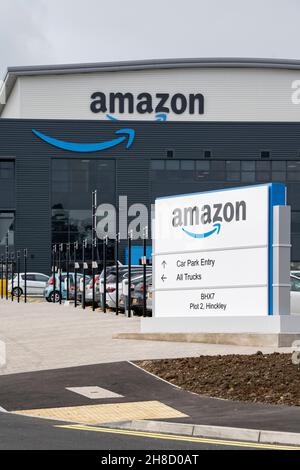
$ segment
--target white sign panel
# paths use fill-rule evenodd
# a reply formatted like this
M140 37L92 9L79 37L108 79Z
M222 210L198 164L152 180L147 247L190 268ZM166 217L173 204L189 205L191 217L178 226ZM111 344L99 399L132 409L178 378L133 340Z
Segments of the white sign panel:
M274 185L254 186L156 199L155 207L154 246L154 312L155 317L174 316L247 315L267 315L269 311L269 291L270 253L269 249L270 199ZM284 187L280 184L279 190L284 194Z
M268 241L268 185L263 185L237 189L202 193L157 199L155 205L155 253L167 252L171 253L184 252L185 250L194 251L254 246L255 245L266 245Z
M266 247L254 249L243 249L205 252L197 253L183 253L163 255L157 255L157 263L160 262L160 267L156 263L155 278L155 285L156 289L162 289L167 286L170 289L197 288L211 287L217 285L230 286L251 285L256 284L265 285L268 274L268 259Z
M251 289L247 288L226 288L222 289L214 288L210 289L188 290L176 290L172 291L166 290L160 290L155 292L155 303L156 307L162 305L155 313L155 317L167 317L184 316L188 317L203 316L254 316L267 314L268 302L268 297L266 291L266 287L252 287Z

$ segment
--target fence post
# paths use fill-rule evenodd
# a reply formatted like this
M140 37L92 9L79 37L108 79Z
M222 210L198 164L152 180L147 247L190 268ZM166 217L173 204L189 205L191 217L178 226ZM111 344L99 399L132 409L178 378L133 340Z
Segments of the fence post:
M27 303L27 263L28 251L26 247L24 250L24 284L24 302Z
M66 245L66 262L67 280L67 291L66 293L67 299L69 302L69 289L70 285L69 280L70 275L69 271L70 257L70 244L69 241Z
M20 300L20 250L18 250L17 253L17 279L18 293L18 297L17 301L19 304Z
M1 255L1 299L3 299L4 295L3 281L4 273L4 255Z
M95 298L95 269L98 269L98 264L96 260L95 262L94 255L94 250L95 250L97 254L97 238L94 238L93 243L92 241L93 247L93 252L92 259L93 257L92 264L92 280L93 284L92 301L93 303L92 308L94 312L95 310L95 303L96 305Z
M147 225L144 229L143 246L143 296L143 317L146 317L147 313L147 304L146 306L147 300L147 286L146 279L147 259L147 246L148 230Z
M56 260L57 246L55 243L53 246L53 303L55 303L56 291Z
M97 190L96 190L92 192L92 308L94 312L95 310L95 265L96 267L95 258L95 249L97 246L96 224L96 220L97 200Z
M104 284L103 303L103 312L106 313L106 293L107 275L107 236L104 236L103 241L103 260L104 278Z
M116 234L115 245L115 252L116 272L116 315L120 314L119 313L119 246L120 234L118 233Z
M85 255L85 250L87 246L87 239L85 239L83 240L82 251L82 261L83 265L82 269L83 277L83 283L82 302L82 308L85 309L85 295L86 279L85 272L86 268Z
M77 255L78 245L78 241L77 241L75 242L74 243L74 306L76 309L77 305L77 266Z
M59 248L59 304L63 303L62 302L62 277L61 260L61 254L63 251L63 243L60 243Z
M14 300L14 254L12 251L11 256L11 274L12 278L11 289L11 297L12 303Z
M8 269L9 255L8 251L9 245L9 231L8 229L6 236L6 266L5 270L6 284L6 300L8 300L8 280L9 274Z
M131 302L132 304L131 297L131 255L132 237L132 233L131 230L128 234L128 316L130 319L131 315Z

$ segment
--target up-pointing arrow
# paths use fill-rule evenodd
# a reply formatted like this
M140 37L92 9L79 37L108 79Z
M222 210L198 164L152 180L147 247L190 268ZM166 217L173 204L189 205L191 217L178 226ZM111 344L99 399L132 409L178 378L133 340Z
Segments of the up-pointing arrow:
M167 264L165 260L161 263L163 267L165 270L165 268Z

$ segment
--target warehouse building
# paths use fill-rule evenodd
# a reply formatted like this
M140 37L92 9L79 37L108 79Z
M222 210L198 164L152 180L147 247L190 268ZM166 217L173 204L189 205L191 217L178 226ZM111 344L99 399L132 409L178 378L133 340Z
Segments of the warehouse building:
M294 263L300 262L300 61L233 59L154 60L153 61L8 68L0 98L0 246L3 254L8 230L10 247L17 250L28 247L30 255L30 270L50 272L52 243L81 241L91 230L91 191L98 189L98 202L117 205L120 197L127 196L127 207L120 209L120 219L127 217L128 223L135 216L126 209L136 203L144 203L149 209L156 197L268 182L284 182L288 189L288 201L292 208L292 259Z

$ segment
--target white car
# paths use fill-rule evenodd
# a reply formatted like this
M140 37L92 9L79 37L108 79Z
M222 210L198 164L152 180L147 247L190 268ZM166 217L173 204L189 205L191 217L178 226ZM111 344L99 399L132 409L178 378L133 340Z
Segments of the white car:
M300 277L296 276L293 272L290 277L291 289L290 296L291 294L291 314L300 314Z
M44 290L49 280L49 276L45 275L45 274L32 272L28 272L26 275L26 290L27 294L43 295ZM16 297L19 297L23 295L25 290L25 273L19 273L19 287L18 284L18 274L14 274L13 284L11 279L8 283L8 291Z

